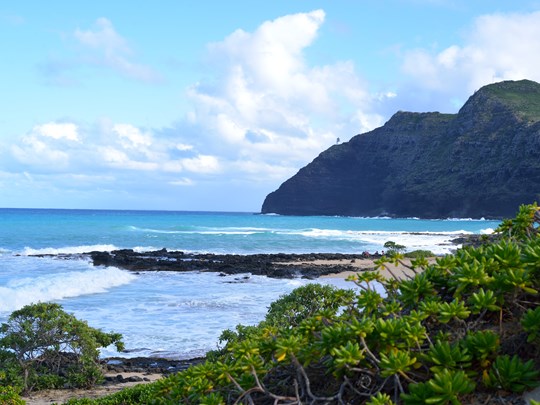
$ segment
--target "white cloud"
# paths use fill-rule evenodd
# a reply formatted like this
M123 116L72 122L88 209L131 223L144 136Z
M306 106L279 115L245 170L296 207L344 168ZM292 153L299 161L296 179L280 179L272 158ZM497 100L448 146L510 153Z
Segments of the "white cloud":
M119 169L123 169L145 171L152 171L159 170L159 163L150 161L142 161L131 159L125 151L119 150L112 147L105 147L101 149L101 155L105 163L111 166Z
M218 160L215 156L203 155L195 156L197 157L182 160L181 163L184 168L189 171L197 173L215 173L220 171L220 165Z
M128 124L117 124L113 126L113 131L119 136L122 141L123 146L127 148L144 148L148 147L152 145L152 140L151 135L147 133L143 133L136 127L132 125Z
M79 141L78 129L76 124L70 123L56 123L53 122L34 126L33 133L39 135L52 138L57 140L61 139L65 139L71 141Z
M195 184L192 179L186 178L182 178L180 179L174 180L169 182L170 185L177 186L192 186Z
M134 79L150 82L160 81L160 77L154 70L147 66L132 61L132 51L127 40L117 33L111 21L105 18L98 18L95 23L94 30L86 30L76 29L73 35L76 40L85 48L94 52L91 59L86 58L87 63L99 66L105 66Z
M478 17L464 39L464 45L452 45L437 53L421 49L409 51L404 58L403 70L421 87L448 93L454 92L458 89L471 93L484 85L503 80L517 80L525 78L540 81L540 40L540 11L530 13L494 14Z
M241 30L236 31L220 42L208 46L209 61L216 70L216 82L197 83L187 92L196 107L188 116L193 129L205 137L207 146L214 155L226 153L228 161L257 161L274 172L278 166L286 165L288 174L292 174L289 167L301 167L323 150L334 143L337 136L345 140L358 133L370 130L383 123L383 118L372 110L371 106L378 96L370 94L365 83L359 77L353 64L348 61L322 66L309 66L304 55L306 48L312 45L325 18L324 10L316 10L311 12L288 15L263 23L252 33Z
M193 145L186 144L182 143L179 143L175 146L177 150L182 151L188 151L193 149Z
M33 166L44 168L49 171L56 171L65 169L69 164L69 155L67 152L57 149L47 144L44 140L40 139L36 136L30 135L22 138L20 144L11 145L11 151L16 160L24 165Z
M102 48L108 53L112 53L118 51L128 53L130 52L129 46L127 45L127 41L118 34L109 20L105 18L98 18L95 23L97 29L93 31L90 30L84 31L77 29L74 34L77 39L83 44L93 48L99 49Z

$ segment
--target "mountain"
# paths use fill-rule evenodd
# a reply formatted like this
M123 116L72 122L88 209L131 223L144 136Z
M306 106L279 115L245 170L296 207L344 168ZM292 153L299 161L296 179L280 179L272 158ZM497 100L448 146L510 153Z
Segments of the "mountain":
M454 217L470 218L497 218L513 216L520 204L540 201L540 84L528 80L500 82L483 87L470 97L457 114L398 112L383 126L369 132L355 136L348 142L330 147L266 197L260 212L288 215L390 216L395 217L444 218Z

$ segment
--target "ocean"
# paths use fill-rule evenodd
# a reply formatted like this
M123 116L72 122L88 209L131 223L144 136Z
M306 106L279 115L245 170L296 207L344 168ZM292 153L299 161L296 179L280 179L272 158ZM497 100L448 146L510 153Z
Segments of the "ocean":
M65 259L55 254L113 250L126 248L141 251L165 249L196 253L225 253L244 254L267 253L356 253L381 251L385 242L390 240L406 246L407 250L428 249L437 254L449 253L457 247L449 242L459 234L489 234L499 225L499 221L464 219L431 220L345 217L305 217L270 215L250 213L143 211L19 209L0 209L0 322L5 322L11 312L32 302L51 301L61 304L67 312L87 321L90 326L123 334L127 352L118 353L112 347L101 350L102 357L119 356L127 357L150 356L183 359L198 357L217 347L219 336L224 329L233 329L237 324L252 325L262 320L270 303L293 289L312 281L301 279L273 279L254 275L246 279L238 275L222 277L215 273L130 272L112 267L95 267L85 259ZM322 279L315 281L347 288L354 287L342 279ZM40 258L34 255L53 255Z

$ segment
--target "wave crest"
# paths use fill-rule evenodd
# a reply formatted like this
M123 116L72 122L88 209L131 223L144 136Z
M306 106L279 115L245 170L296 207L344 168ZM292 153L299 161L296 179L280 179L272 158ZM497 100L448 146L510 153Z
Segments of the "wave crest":
M115 245L107 244L101 245L88 245L72 246L68 246L57 248L50 247L42 248L37 248L25 247L21 254L26 256L41 255L47 255L70 254L78 254L85 253L93 251L108 251L119 250Z
M59 273L46 275L38 277L29 277L10 280L6 286L0 286L0 312L13 311L31 303L39 302L54 301L67 298L90 294L101 293L105 292L111 288L130 283L137 277L126 271L112 267L108 267L83 271L77 271L66 273Z

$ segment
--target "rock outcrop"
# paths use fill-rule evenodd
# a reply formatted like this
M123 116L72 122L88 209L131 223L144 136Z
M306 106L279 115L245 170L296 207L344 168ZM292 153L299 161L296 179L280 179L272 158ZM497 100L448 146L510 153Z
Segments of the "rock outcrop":
M261 212L294 215L389 216L398 217L445 218L451 217L496 218L513 216L520 204L540 201L540 84L528 80L500 82L483 87L474 94L456 114L398 112L382 127L354 137L348 142L330 147L265 198Z
M167 271L182 272L186 271L215 272L225 275L237 275L241 276L229 282L244 282L250 278L244 274L260 275L275 278L293 278L300 277L312 279L325 275L356 270L350 265L358 259L377 259L381 257L379 253L371 255L357 254L322 253L300 254L258 254L246 255L224 254L192 254L179 251L169 251L165 249L148 252L136 252L130 249L107 252L96 251L83 254L82 256L90 258L95 266L113 266L132 271ZM320 263L328 260L330 264Z

